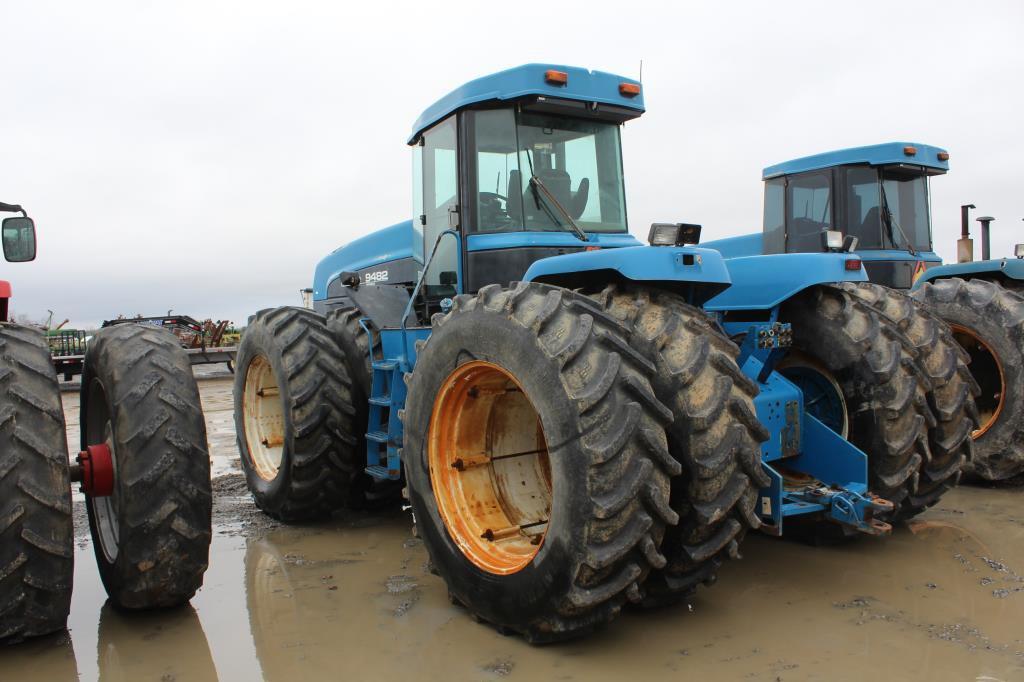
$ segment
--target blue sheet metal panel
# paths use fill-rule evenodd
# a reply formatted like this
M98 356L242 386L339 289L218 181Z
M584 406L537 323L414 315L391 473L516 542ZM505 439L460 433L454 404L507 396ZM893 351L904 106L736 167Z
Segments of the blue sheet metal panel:
M701 247L717 250L726 259L760 255L764 255L763 244L763 234L758 232L749 234L702 242Z
M395 362L399 362L403 360L405 356L405 347L404 336L401 329L386 329L380 330L381 348L382 355L386 361Z
M519 66L475 79L464 84L443 97L425 110L416 121L407 142L413 144L422 132L458 109L481 102L511 100L530 95L547 96L589 102L596 102L636 110L638 116L644 112L643 92L633 97L622 96L619 91L619 85L624 82L639 85L639 81L609 73L562 65L533 63ZM545 72L550 69L565 72L569 77L566 85L553 85L545 82Z
M783 479L780 473L768 464L763 464L763 469L769 478L769 485L759 490L759 502L757 512L762 520L762 532L773 535L782 535L782 530L784 506L782 501L784 492L783 487Z
M472 252L527 247L590 247L613 248L641 246L642 242L629 233L588 233L590 240L584 243L573 234L566 232L540 231L536 232L515 231L511 232L470 234L467 238L467 250Z
M867 276L862 266L858 270L850 271L845 269L845 260L858 258L855 254L835 253L810 254L806 253L796 253L732 258L723 261L727 267L733 285L707 302L704 307L707 311L721 312L731 310L761 310L775 307L806 288L818 284L846 281L867 281Z
M802 395L799 389L777 372L772 372L765 383L759 384L759 393L754 400L755 410L759 420L769 433L769 438L761 444L761 457L763 462L770 462L793 456L787 450L788 443L792 441L792 428L800 432L799 415L803 413L802 402ZM750 356L742 369L745 375L755 380L763 364L756 357ZM799 417L796 424L791 424L787 414L787 404L796 402L795 414Z
M948 161L939 161L938 154L947 150L925 144L909 142L890 142L881 144L832 151L788 161L765 168L762 174L763 179L850 164L888 165L902 163L923 166L942 171L948 171L949 167ZM908 146L916 147L917 152L912 156L905 155L904 148Z
M728 285L730 281L729 273L719 253L713 250L694 247L668 247L637 246L581 252L550 257L534 262L524 275L523 281L531 281L571 273L615 270L628 280L637 281L685 282L720 284Z
M373 232L333 251L319 262L315 268L313 286L313 300L321 300L327 297L327 284L344 271L353 271L404 258L412 258L413 236L412 220L407 220Z
M925 282L949 277L983 278L987 275L999 275L1016 280L1024 280L1024 259L1007 259L1002 259L943 265L929 268L917 281L911 289L917 289Z
M867 491L867 455L841 436L830 429L812 415L805 412L803 416L802 443L802 451L800 455L786 461L786 466L807 474L830 486L836 486L859 493Z

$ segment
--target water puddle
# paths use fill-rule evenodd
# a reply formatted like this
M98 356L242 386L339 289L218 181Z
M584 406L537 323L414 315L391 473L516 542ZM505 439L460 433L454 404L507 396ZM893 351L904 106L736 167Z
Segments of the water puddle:
M70 634L0 651L0 680L248 680L345 679L406 680L414 678L457 680L520 679L611 680L664 678L781 680L946 679L1021 680L1024 670L1024 490L960 487L917 521L888 538L859 538L847 544L817 547L755 535L743 544L744 561L728 564L714 588L701 590L691 608L626 613L607 630L582 641L536 649L474 622L465 611L450 604L442 579L430 574L423 546L410 534L407 514L360 515L323 525L286 527L268 522L252 508L238 474L218 478L214 544L205 585L189 607L160 614L121 614L106 606L88 538L79 540ZM234 436L220 438L213 454L230 470Z

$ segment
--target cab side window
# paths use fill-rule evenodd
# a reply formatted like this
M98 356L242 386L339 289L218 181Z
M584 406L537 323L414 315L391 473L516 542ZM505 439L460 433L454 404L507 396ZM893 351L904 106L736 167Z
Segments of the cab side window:
M787 207L786 216L787 250L791 252L813 252L821 250L821 231L832 229L833 224L832 215L833 205L831 193L831 173L826 171L801 174L790 178L787 189Z
M785 178L775 178L765 182L764 189L763 223L764 229L764 254L782 253L785 249Z

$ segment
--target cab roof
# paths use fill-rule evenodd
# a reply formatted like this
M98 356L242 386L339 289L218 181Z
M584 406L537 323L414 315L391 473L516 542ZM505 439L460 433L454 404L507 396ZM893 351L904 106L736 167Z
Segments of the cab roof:
M925 167L939 173L949 171L948 154L944 149L920 143L906 142L890 142L881 144L843 149L805 157L770 166L763 170L762 179L766 180L770 178L845 165L864 164L875 166L899 164ZM940 160L939 153L945 154L945 160ZM913 148L914 154L908 154L909 148Z
M532 63L519 66L469 81L438 100L424 111L414 125L407 144L415 144L424 131L459 109L482 102L512 100L529 96L541 96L611 105L635 111L637 117L644 112L643 91L631 97L620 93L620 84L625 83L640 85L639 81L609 73L564 65ZM546 81L546 74L550 69L567 74L566 84L553 84Z

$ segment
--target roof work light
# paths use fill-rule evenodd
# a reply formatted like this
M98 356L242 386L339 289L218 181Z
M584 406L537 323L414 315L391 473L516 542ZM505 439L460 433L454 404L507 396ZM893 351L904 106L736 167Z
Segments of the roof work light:
M701 226L696 224L676 223L653 223L650 229L648 241L651 246L681 246L687 244L698 244L700 239Z

